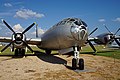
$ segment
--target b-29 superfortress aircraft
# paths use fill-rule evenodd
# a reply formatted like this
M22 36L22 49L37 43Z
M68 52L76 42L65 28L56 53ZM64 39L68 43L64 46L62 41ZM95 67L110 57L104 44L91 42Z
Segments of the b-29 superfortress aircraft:
M10 46L12 46L11 51L14 51L15 48L15 55L25 55L25 50L26 46L31 52L34 52L30 46L27 44L35 45L39 48L45 50L46 54L50 54L52 50L58 50L60 54L65 54L69 52L73 52L74 58L73 56L72 63L72 67L73 69L77 69L77 66L79 66L79 69L82 70L84 69L84 60L81 58L79 58L79 52L81 48L82 47L86 45L86 43L89 43L92 48L94 49L94 47L90 41L92 40L87 37L97 30L97 28L95 29L90 33L88 33L88 28L86 23L80 19L76 18L67 18L63 20L56 24L45 32L40 38L31 39L27 38L26 37L25 33L36 24L34 23L27 28L22 32L20 32L18 33L13 30L5 20L2 20L3 22L13 33L11 37L0 37L0 42L5 42L9 43L8 45L4 47L1 51L2 52L8 48ZM37 34L37 31L36 32Z

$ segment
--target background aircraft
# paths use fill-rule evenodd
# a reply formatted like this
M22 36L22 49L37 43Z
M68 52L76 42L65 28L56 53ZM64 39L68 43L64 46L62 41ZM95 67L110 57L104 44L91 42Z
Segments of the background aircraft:
M116 35L120 29L120 28L114 33L112 33L105 25L105 28L110 32L108 33L103 33L93 38L89 38L88 40L90 41L94 41L96 44L101 45L107 46L108 45L109 46L110 45L115 41L120 48L120 43L118 39L120 39L120 36L118 36ZM94 52L96 52L96 50L97 49L93 48Z
M2 20L3 22L13 33L11 38L9 37L0 37L0 42L8 42L9 44L2 49L1 52L2 52L10 46L12 46L12 50L13 52L15 48L15 55L23 55L24 57L25 51L26 46L32 53L33 51L32 49L28 44L36 45L38 48L43 49L45 50L47 54L50 54L52 50L56 50L60 51L58 52L64 54L73 51L74 58L72 60L72 68L75 69L79 66L79 69L83 70L84 68L84 60L81 58L79 58L79 52L81 48L82 47L86 45L86 43L87 41L94 50L94 47L88 38L91 34L97 30L97 28L93 30L89 35L88 32L88 28L86 23L80 19L76 18L67 18L63 20L56 24L43 34L40 38L30 39L26 38L25 33L26 32L36 24L34 23L27 28L22 32L17 33L9 26L5 20ZM38 37L38 36L36 33L36 37ZM36 32L37 33L37 29Z

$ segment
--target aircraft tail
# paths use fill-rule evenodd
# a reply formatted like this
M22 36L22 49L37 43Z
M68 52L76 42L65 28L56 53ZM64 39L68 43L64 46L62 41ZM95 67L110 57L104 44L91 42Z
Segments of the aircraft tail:
M38 38L38 24L36 24L36 38Z

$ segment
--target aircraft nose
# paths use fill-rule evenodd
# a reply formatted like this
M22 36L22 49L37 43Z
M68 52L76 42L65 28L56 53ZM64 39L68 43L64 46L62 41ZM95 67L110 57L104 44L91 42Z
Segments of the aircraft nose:
M71 26L71 31L73 38L75 38L77 40L86 40L87 38L87 30L85 26Z
M81 28L81 29L85 29L86 31L86 27L82 25Z
M86 33L85 30L80 30L79 33L79 40L85 39L84 38Z

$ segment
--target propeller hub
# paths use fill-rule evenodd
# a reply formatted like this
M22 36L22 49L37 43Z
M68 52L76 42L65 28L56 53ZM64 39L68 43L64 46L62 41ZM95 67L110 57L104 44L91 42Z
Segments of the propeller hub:
M16 33L15 36L15 40L17 41L21 41L23 38L23 34L19 33Z

